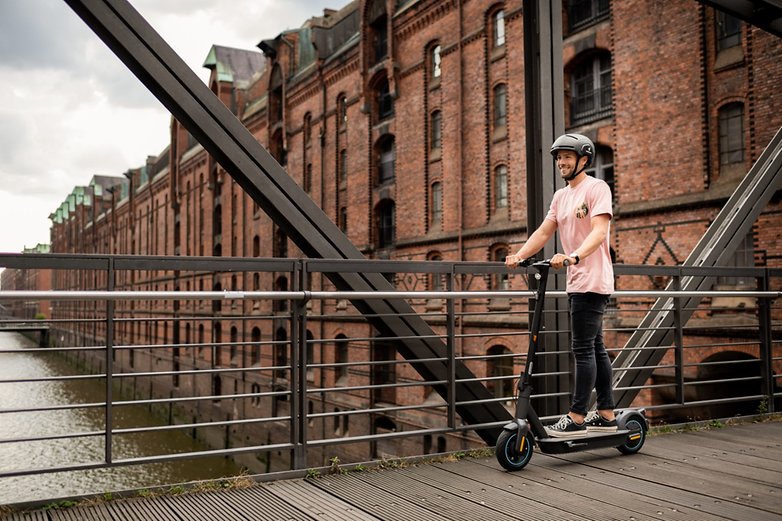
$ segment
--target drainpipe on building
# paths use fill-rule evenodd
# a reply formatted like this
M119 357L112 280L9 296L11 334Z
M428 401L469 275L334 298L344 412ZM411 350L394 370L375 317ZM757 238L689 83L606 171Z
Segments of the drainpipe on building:
M459 53L458 70L458 74L461 79L457 102L459 108L460 126L458 134L458 147L460 152L458 156L458 167L457 171L459 175L457 202L457 221L458 223L457 238L458 261L464 261L463 232L463 195L463 186L464 178L463 174L464 158L463 136L464 123L463 89L465 84L463 76L463 11L462 2L458 2L458 17L459 21L458 40ZM458 347L456 356L463 356L464 325L461 318L464 308L464 301L460 299L457 301L458 305L459 321L458 319L459 334ZM462 275L459 281L458 290L464 290L464 275Z

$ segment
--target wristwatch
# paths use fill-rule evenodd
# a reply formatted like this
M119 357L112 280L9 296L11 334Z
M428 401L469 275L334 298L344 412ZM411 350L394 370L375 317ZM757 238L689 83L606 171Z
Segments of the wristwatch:
M575 264L579 264L580 260L580 257L574 252L568 255L570 257L575 259Z

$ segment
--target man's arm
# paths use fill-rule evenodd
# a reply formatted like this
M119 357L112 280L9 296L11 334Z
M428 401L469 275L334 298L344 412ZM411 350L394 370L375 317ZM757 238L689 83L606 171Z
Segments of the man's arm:
M508 255L505 262L507 267L514 268L522 261L532 256L542 249L557 230L557 224L553 221L549 219L545 219L539 227L528 239L515 255Z

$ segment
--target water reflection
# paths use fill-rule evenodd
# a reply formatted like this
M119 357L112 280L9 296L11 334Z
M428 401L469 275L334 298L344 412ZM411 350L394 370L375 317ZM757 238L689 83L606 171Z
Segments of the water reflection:
M6 471L103 462L105 453L105 440L102 434L105 423L105 410L101 407L87 407L79 409L0 414L0 440L79 433L86 435L75 439L28 442L0 443L0 471ZM0 478L0 504L82 495L149 487L162 484L223 477L237 474L241 470L228 459L211 457L156 464L126 466L110 469L96 469L7 478ZM105 379L89 379L46 382L0 383L0 410L70 404L95 404L104 401ZM18 351L13 353L0 353L0 379L36 378L76 374L74 368L54 353L27 353L24 347L36 347L35 343L16 333L0 332L0 348ZM208 448L196 442L181 431L161 432L114 436L112 453L115 460L153 455L204 450ZM143 406L124 406L113 409L113 424L115 429L163 424Z

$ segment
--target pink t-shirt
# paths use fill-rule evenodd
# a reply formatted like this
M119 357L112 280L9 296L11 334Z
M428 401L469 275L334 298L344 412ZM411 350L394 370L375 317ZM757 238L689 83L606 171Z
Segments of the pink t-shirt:
M612 199L610 189L605 182L587 175L586 178L574 188L567 186L556 191L546 218L556 222L560 235L560 240L564 249L564 253L568 254L578 249L591 231L591 218L605 213L612 219ZM581 258L578 264L567 268L567 293L581 293L592 292L609 296L614 290L614 277L608 239L610 229L605 240L601 243L597 250L585 258Z

